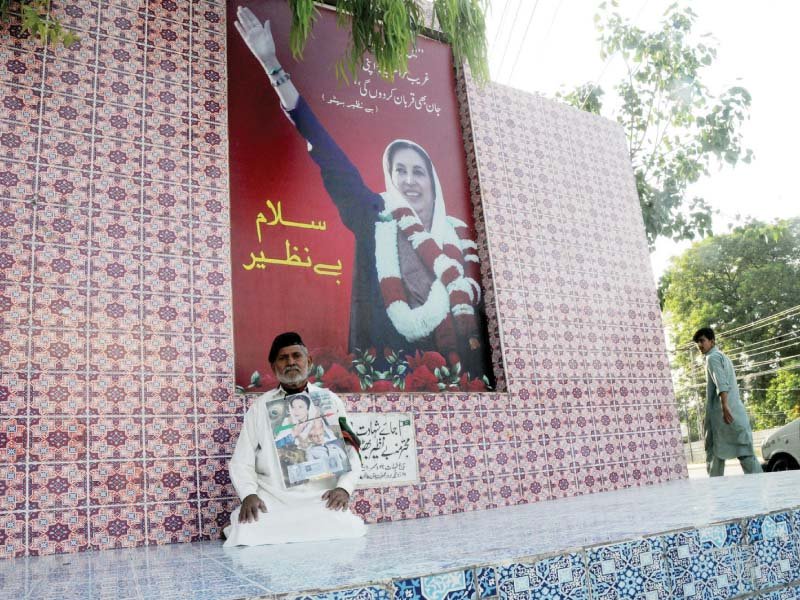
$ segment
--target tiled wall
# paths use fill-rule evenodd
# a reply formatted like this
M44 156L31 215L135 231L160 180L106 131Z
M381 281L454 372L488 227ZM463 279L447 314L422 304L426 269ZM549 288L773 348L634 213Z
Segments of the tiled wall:
M53 2L53 10L82 36L74 49L43 48L6 25L0 40L0 454L0 557L215 538L235 503L226 467L240 425L243 403L233 396L228 239L224 4L220 1L132 0L112 2ZM657 302L622 132L614 124L498 85L479 90L461 81L460 90L469 164L478 214L496 366L509 392L492 394L354 396L347 399L352 410L414 411L420 466L419 485L357 492L353 507L370 522L488 508L663 481L686 476Z

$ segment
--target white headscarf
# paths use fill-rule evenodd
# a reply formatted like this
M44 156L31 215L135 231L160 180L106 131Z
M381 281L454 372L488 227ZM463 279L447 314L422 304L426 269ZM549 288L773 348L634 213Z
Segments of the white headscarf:
M478 284L464 274L463 264L446 255L443 250L444 246L450 244L463 253L462 242L454 227L467 227L464 223L447 215L441 185L433 163L425 150L414 142L399 139L390 143L383 153L383 165L386 187L386 191L381 194L385 206L376 225L376 263L379 280L395 277L402 279L397 242L398 232L416 224L422 225L422 230L407 236L413 249L419 253L418 249L421 243L430 238L436 243L439 251L432 264L428 264L423 257L423 263L432 268L435 278L425 303L412 309L406 301L395 299L386 306L387 314L398 332L411 342L427 337L445 320L450 312L455 316L474 313L473 305L463 304L451 305L449 293L456 289L468 293L473 304L478 301L480 293ZM418 215L394 184L389 161L390 148L397 143L406 143L428 159L433 183L434 207L430 232L425 229ZM459 275L446 286L441 280L442 274L451 267L455 267ZM392 213L399 209L408 209L413 214L396 220Z

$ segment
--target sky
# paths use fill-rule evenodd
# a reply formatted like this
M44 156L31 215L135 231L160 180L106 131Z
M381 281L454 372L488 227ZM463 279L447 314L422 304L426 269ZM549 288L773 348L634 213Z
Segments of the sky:
M694 33L710 33L717 47L717 60L704 71L704 82L715 94L737 84L745 87L752 94L751 117L743 127L744 144L755 153L754 163L716 169L689 190L689 194L703 196L719 213L714 216L714 233L725 233L738 215L754 217L766 221L800 215L800 197L793 179L797 152L795 144L800 137L800 121L793 114L800 86L795 64L800 54L800 39L796 34L796 25L800 20L800 3L796 0L704 0L690 3L698 18ZM612 85L621 78L624 68L621 60L601 61L593 17L600 2L593 0L490 0L487 29L491 75L494 81L551 98L555 93L589 81L598 84L609 93ZM644 30L653 30L672 0L620 0L618 11ZM651 257L655 277L659 278L668 266L670 257L680 254L690 243L659 240Z

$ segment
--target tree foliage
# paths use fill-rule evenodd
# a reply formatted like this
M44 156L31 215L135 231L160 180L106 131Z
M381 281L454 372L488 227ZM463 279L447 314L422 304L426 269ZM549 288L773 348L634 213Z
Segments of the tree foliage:
M38 38L43 45L49 43L61 43L67 47L79 40L78 36L68 29L63 27L59 21L50 14L50 8L51 0L22 0L19 4L19 13L13 17L18 19L21 27L24 31ZM12 0L0 0L0 19L5 21L12 17L11 8Z
M347 54L337 65L337 74L344 79L355 74L360 67L367 52L373 54L379 71L384 78L392 79L395 72L406 73L408 66L408 51L414 46L416 38L425 28L425 13L420 0L327 0L328 4L335 5L341 26L351 25L351 39ZM473 74L477 81L486 82L489 76L485 27L485 14L489 0L433 0L432 20L427 27L434 29L434 19L445 38L451 45L457 68L466 60ZM290 44L294 57L300 59L318 13L312 0L287 0L293 15Z
M765 404L772 409L765 417L770 419L774 414L781 418L774 420L774 425L781 425L785 422L800 418L800 370L800 361L791 364L787 369L777 373L770 383L766 391Z
M407 73L409 50L415 46L417 36L426 29L423 0L324 0L336 8L340 26L351 26L351 36L349 48L337 65L337 75L346 80L358 71L366 53L373 53L380 75L391 80L395 73ZM437 29L451 46L457 69L466 61L475 80L482 83L488 81L489 75L485 26L485 15L489 0L433 0L431 18L428 28ZM13 0L0 0L0 16L1 20L18 19L23 29L38 38L42 44L59 42L69 46L79 39L74 33L64 27L50 12L51 0L22 0L18 15L9 11ZM312 32L318 13L314 0L286 0L291 11L290 47L295 59L301 59L305 45Z
M800 354L800 298L800 217L771 224L754 221L735 229L729 234L711 237L696 243L673 261L661 280L659 292L671 341L678 350L675 362L680 371L676 380L677 388L693 390L699 399L704 393L704 371L690 341L694 332L701 327L710 326L720 333L718 344L734 362L740 381L759 428L781 424L790 414L788 405L778 391L767 390L788 366L785 358ZM754 322L782 312L784 316L770 320L757 327L748 326Z
M586 83L578 86L570 92L564 95L559 95L559 97L569 104L579 108L584 111L600 115L602 107L602 102L601 98L605 93L601 87L590 83Z
M601 56L605 61L617 56L625 62L625 77L613 86L618 107L608 115L622 125L626 133L648 239L651 248L659 236L675 240L694 239L711 233L712 209L702 197L688 197L688 187L709 174L712 166L723 164L734 166L740 161L750 162L752 152L744 148L740 128L748 117L751 98L746 88L736 86L715 94L702 81L703 70L711 66L716 56L716 50L705 36L694 36L693 31L697 15L690 8L674 4L668 8L657 31L647 32L637 27L614 10L617 2L604 3L595 18L600 36ZM599 114L604 110L600 99L604 91L595 84L583 84L562 98L571 105Z

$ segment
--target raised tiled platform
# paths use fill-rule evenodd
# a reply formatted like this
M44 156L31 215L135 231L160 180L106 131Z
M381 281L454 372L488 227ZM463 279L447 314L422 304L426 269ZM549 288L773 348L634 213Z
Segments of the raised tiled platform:
M4 598L195 598L224 599L277 596L312 597L316 600L461 600L499 596L505 600L525 600L538 598L601 599L643 598L648 600L740 598L800 599L800 528L800 471L753 476L679 481L658 486L624 490L509 508L369 526L368 536L362 540L268 547L223 549L218 541L0 561L0 589Z

